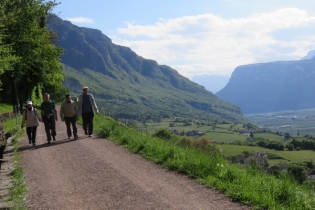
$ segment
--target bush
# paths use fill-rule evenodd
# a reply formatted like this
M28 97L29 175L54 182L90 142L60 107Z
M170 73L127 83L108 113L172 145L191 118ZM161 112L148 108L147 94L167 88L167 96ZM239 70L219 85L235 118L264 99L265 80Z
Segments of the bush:
M291 151L295 150L294 149L294 145L293 144L289 144L288 146L288 150Z
M209 153L215 155L213 154L218 155L216 154L222 155L223 153L223 152L222 148L214 143L210 143L212 144L208 144L206 147L206 151Z
M307 176L306 175L306 170L304 165L299 163L290 163L287 168L288 172L292 177L293 178L301 184L302 183L306 180Z
M193 142L193 146L200 149L205 150L206 150L207 146L213 143L212 142L210 139L209 139L205 137L202 137L198 139Z
M165 129L160 129L156 131L153 135L155 137L161 138L167 140L171 140L172 136L172 133L169 131Z
M183 147L191 147L193 144L194 143L192 139L188 137L184 136L186 137L181 138L176 144Z

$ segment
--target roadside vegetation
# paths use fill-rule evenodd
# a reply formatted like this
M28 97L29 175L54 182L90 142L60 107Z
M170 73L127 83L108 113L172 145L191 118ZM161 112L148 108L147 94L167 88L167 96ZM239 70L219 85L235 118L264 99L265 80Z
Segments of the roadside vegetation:
M27 191L26 184L25 186L24 179L24 173L23 169L20 165L21 156L20 153L19 149L21 142L17 140L24 135L25 135L24 130L19 129L19 126L16 126L16 119L12 119L3 123L4 131L13 135L13 138L10 145L15 147L14 148L13 156L14 166L10 174L12 178L12 184L9 190L9 195L6 199L9 203L12 209L21 210L25 210L27 209L24 204ZM21 122L21 115L18 119L18 122Z
M257 209L312 209L315 205L315 190L314 183L308 180L301 181L290 172L277 173L276 175L268 174L254 161L246 167L238 164L233 164L225 160L222 149L210 140L204 137L193 139L186 137L177 136L173 134L165 129L160 129L152 134L141 133L109 117L95 116L95 123L98 135L101 137L107 138L125 147L131 151L142 155L149 160L162 165L164 167L187 175L208 186L219 190L236 201L253 207Z

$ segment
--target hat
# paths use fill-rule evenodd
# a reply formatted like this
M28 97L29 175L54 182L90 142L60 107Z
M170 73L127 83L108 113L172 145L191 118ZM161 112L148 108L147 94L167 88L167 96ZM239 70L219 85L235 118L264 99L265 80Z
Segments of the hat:
M27 101L27 105L31 104L32 106L32 101Z
M86 86L84 86L83 89L90 89Z
M70 97L70 94L66 94L65 97L68 98Z

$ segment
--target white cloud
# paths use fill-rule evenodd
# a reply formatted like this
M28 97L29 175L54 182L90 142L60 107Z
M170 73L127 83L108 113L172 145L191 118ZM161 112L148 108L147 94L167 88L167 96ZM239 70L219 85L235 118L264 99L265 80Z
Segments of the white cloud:
M94 21L92 19L84 17L76 17L72 18L66 18L67 20L73 23L94 23Z
M162 19L153 25L138 25L134 23L126 23L126 28L119 28L116 35L111 37L115 43L129 47L139 55L143 57L156 60L160 64L165 64L170 66L179 71L180 74L190 78L194 75L201 74L213 74L230 75L236 66L257 62L264 62L278 60L287 60L298 59L306 54L310 50L315 49L315 40L314 36L315 30L315 17L311 17L303 10L292 8L287 8L269 13L253 14L246 18L232 19L225 19L211 14L207 14L195 16L187 16L180 18L166 20Z

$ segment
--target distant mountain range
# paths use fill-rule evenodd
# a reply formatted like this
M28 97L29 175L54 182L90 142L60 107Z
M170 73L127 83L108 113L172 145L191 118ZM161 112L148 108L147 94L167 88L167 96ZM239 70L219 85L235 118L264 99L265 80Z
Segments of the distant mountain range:
M218 75L209 75L203 74L205 75L197 75L192 78L192 81L197 83L200 85L204 86L206 90L210 91L213 93L215 93L225 87L229 80L229 77Z
M310 50L312 51L309 51L307 55L300 59L303 60L308 59L312 59L315 55L315 50Z
M295 110L311 108L315 108L315 62L314 51L312 51L305 57L298 61L283 61L264 63L260 63L240 66L235 69L227 85L223 89L216 93L217 96L222 99L241 107L244 114L255 113L273 112L287 110Z
M243 116L239 107L222 100L201 86L180 75L177 71L166 65L159 65L156 61L143 58L135 53L130 48L113 44L111 39L98 30L76 26L69 22L52 15L48 21L50 28L57 32L60 47L65 49L65 53L62 57L62 61L66 78L64 85L70 88L73 94L80 94L83 86L87 85L95 96L99 105L102 110L112 112L120 117L145 119L150 118L173 117L177 116L193 118L202 118L212 120L238 122L248 122L248 120Z

